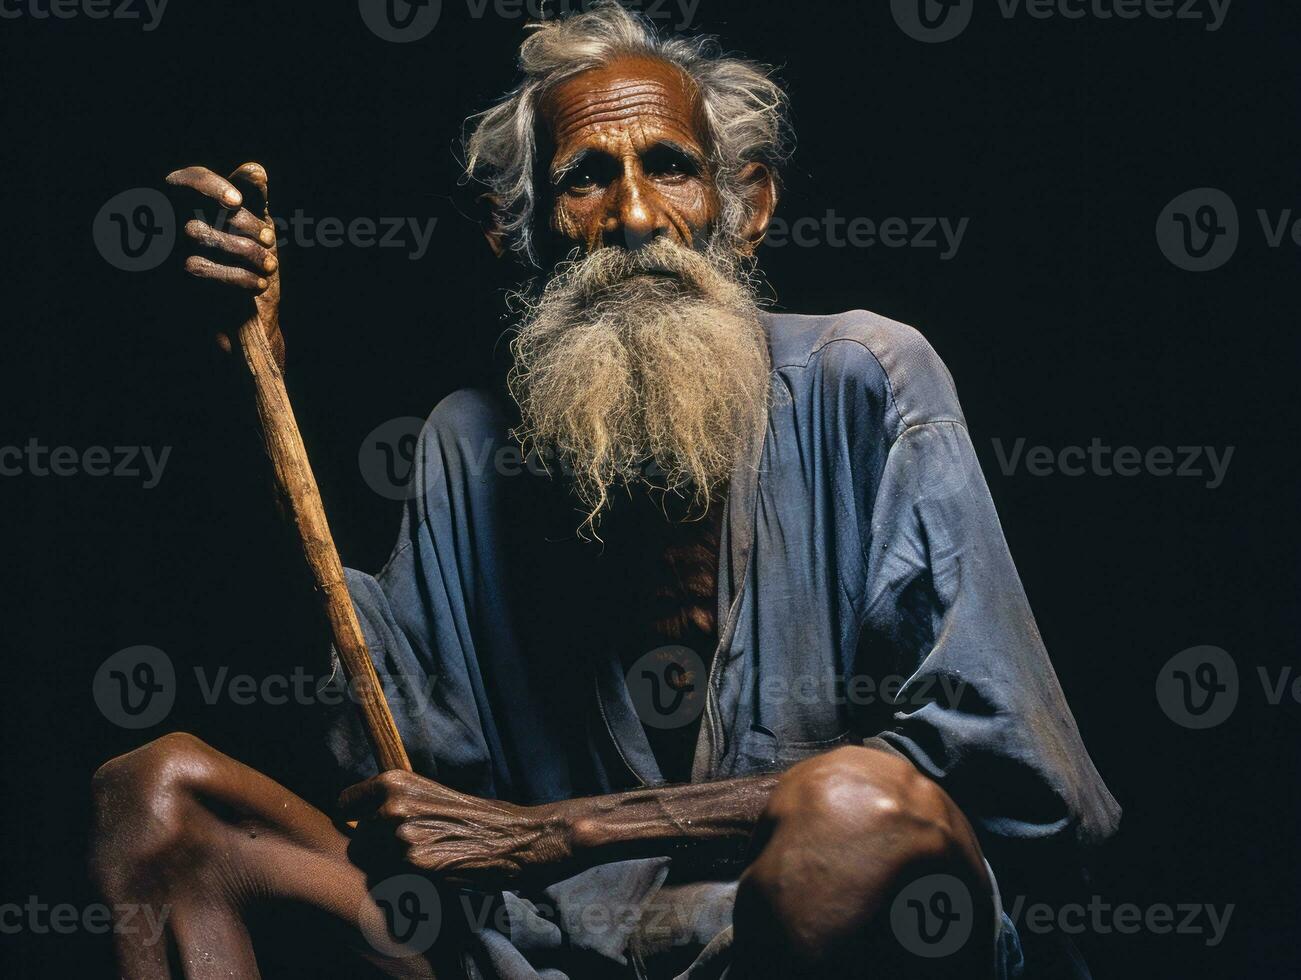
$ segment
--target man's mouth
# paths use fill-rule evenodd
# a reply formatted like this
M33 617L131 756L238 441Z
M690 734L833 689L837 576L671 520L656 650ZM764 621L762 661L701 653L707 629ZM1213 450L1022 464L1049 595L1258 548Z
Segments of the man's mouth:
M629 278L641 276L646 277L680 280L684 278L682 270L657 262L647 262L643 264L636 264L628 271Z

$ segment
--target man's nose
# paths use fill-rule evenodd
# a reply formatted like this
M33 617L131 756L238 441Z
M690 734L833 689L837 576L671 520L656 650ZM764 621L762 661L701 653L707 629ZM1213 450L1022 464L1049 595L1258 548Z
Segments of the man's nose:
M653 191L643 186L640 180L624 178L621 183L612 214L608 218L604 236L604 245L621 247L629 251L635 251L662 237L671 236L673 229L668 217Z

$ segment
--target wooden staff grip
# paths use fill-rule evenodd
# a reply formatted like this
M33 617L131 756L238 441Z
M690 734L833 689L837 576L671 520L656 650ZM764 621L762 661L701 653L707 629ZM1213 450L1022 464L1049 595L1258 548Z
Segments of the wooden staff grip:
M362 717L380 771L412 769L381 686L347 588L342 565L329 528L319 489L313 474L279 368L258 318L254 316L240 328L240 343L253 383L256 407L267 453L273 466L276 482L288 505L328 621L331 637Z

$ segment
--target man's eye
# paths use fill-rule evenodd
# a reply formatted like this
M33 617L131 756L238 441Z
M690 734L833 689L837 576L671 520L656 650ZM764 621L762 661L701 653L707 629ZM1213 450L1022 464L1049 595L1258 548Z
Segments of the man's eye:
M618 164L602 154L588 154L585 159L575 161L573 165L559 180L558 187L561 192L585 193L606 185L618 174Z
M596 183L589 173L582 171L570 171L558 183L558 191L563 192L578 192L591 190Z
M646 172L653 177L675 180L681 178L696 175L699 171L694 162L684 154L674 149L665 147L657 147L648 154L644 162Z

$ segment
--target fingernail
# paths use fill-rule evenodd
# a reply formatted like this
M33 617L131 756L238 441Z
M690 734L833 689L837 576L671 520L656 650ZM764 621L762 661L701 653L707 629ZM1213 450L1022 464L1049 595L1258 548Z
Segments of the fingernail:
M258 278L258 289L262 290L266 289L269 284L267 279L262 278Z
M274 272L278 265L277 260L273 257L269 256L264 262L264 271L268 273Z
M276 240L274 231L268 228L263 228L259 233L259 241L264 245L270 246L274 244Z
M234 207L240 205L242 201L242 197L236 190L232 189L225 192L224 197L225 202L230 206Z

